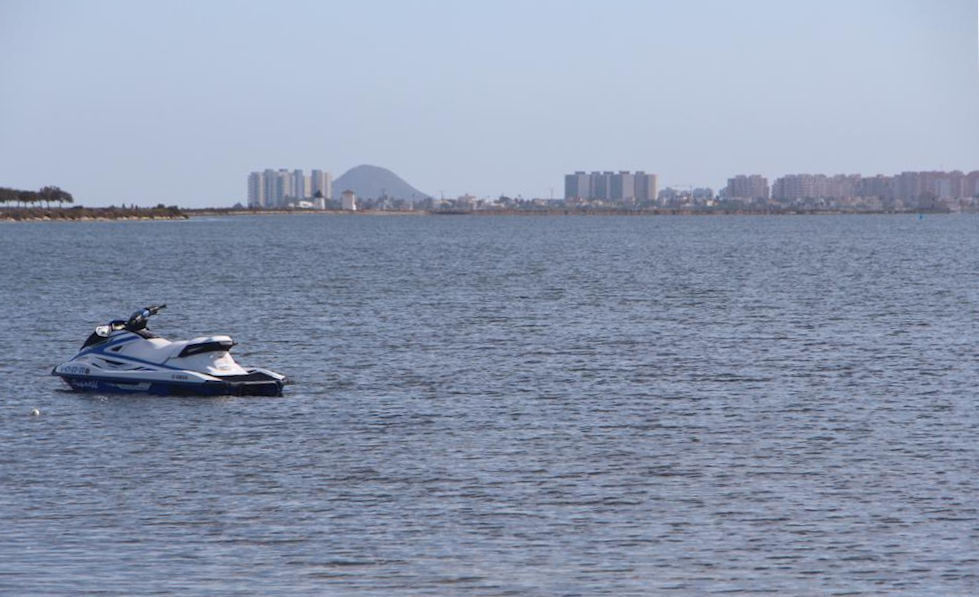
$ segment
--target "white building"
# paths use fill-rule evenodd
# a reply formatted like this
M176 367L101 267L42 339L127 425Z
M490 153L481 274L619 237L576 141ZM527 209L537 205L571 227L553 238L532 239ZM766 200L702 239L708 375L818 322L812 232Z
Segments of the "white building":
M341 196L341 206L343 210L350 211L356 211L356 200L355 193L350 190L345 190Z

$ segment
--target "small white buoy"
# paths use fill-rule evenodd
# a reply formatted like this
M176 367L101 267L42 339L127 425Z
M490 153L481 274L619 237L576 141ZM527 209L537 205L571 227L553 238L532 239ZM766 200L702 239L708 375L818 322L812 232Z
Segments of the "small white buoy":
M40 415L40 411L38 408L34 408L31 414L34 416L38 416Z

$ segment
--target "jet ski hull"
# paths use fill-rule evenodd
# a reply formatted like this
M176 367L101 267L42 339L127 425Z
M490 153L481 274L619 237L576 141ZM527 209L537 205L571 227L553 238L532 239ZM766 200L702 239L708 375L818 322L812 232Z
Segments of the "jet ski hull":
M189 382L172 380L129 379L88 375L79 375L60 373L56 368L52 373L63 379L73 391L99 393L119 393L128 394L137 393L166 396L281 396L284 381L262 374L250 374L247 379L210 380Z

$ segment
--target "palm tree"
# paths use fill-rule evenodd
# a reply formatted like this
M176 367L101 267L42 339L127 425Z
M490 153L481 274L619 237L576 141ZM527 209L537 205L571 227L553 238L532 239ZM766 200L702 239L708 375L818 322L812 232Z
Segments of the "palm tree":
M17 201L17 191L11 188L0 187L0 203L5 204L10 203Z
M42 201L46 202L49 208L51 202L66 203L73 203L73 199L72 195L56 186L46 186L38 191L31 191L0 187L0 204L6 204L15 203L19 206L28 207L38 204Z
M55 195L57 187L45 186L38 191L38 197L46 203L46 207L50 208L50 203L56 200Z
M54 187L56 191L55 200L60 204L66 203L73 204L74 200L72 195L68 192L61 189L57 187Z
M37 192L31 191L20 190L18 193L18 199L26 208L29 204L33 204L39 201L39 196Z
M61 204L64 202L73 203L73 199L70 193L68 193L56 186L46 186L39 191L40 197L49 204L53 201Z

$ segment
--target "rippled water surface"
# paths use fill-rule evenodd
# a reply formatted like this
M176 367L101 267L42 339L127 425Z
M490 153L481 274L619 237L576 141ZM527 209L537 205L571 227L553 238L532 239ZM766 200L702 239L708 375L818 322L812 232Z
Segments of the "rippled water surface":
M146 222L0 224L0 341L0 595L710 595L979 595L979 420L976 334L979 309L979 218L970 216L794 217L357 217L293 216ZM295 381L281 398L174 398L69 394L48 371L74 353L93 326L156 301L170 304L150 325L157 333L175 338L225 332L237 339L237 360L283 372Z

